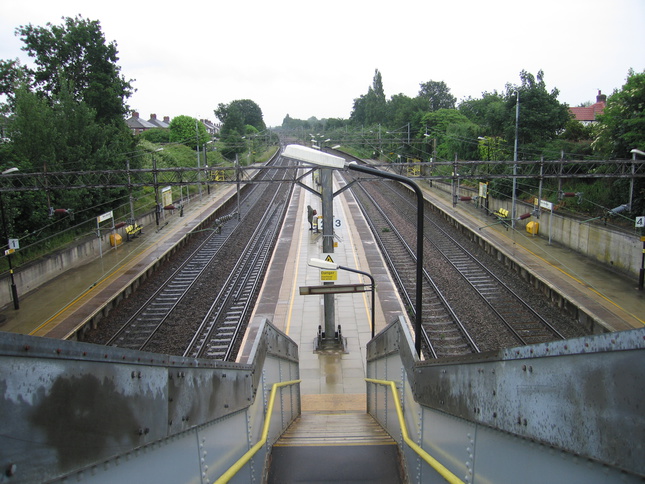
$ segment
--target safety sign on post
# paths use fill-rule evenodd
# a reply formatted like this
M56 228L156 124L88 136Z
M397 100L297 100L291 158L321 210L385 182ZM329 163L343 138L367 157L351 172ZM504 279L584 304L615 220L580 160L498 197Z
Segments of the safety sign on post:
M321 281L329 282L330 281L336 281L337 279L337 270L325 270L321 269L320 273L320 277ZM324 258L325 262L329 262L333 264L334 262L331 256L329 254Z

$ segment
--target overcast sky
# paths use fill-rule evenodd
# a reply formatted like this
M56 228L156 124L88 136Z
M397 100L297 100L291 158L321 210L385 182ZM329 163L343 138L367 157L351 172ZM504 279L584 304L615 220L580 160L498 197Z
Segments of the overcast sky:
M559 88L559 100L572 106L595 100L598 89L609 95L624 84L629 68L642 73L645 69L645 0L542 0L538 2L515 0L423 0L409 1L355 0L312 2L306 0L161 2L70 0L0 0L0 58L29 60L14 32L19 25L63 24L61 18L79 15L91 20L99 20L107 42L116 41L119 51L121 72L138 90L127 102L142 118L185 115L216 120L213 111L218 104L249 98L261 106L267 126L279 126L287 113L293 118L349 118L354 99L367 92L377 68L381 72L386 97L401 93L415 98L422 82L444 81L458 100L481 97L482 91L504 91L506 83L519 84L519 72L524 69L534 74L543 69L548 90Z

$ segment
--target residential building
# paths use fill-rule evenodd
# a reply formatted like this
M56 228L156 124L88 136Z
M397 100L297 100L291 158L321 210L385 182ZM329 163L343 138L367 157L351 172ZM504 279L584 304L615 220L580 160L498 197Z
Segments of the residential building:
M147 130L152 129L158 127L151 123L140 118L138 112L134 111L131 117L126 120L126 123L135 135L139 134Z
M599 89L596 101L597 102L588 107L570 107L569 110L577 121L579 121L586 126L597 122L597 116L603 113L606 103L606 95L603 95Z

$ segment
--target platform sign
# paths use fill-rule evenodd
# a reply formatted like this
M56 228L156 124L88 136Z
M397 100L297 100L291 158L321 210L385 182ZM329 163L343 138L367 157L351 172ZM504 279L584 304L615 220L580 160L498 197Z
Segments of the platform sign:
M553 211L553 203L545 200L540 200L539 202L539 206L544 209L551 211Z
M478 195L480 198L486 199L487 197L488 183L484 182L479 182L479 186Z
M315 222L317 218L317 222L318 228L319 230L323 230L323 217L322 215L318 215L313 217ZM339 217L334 217L333 220L333 226L339 229L342 225L342 221Z
M172 198L172 189L171 185L166 187L162 188L161 192L162 198L162 206L166 207L167 206L172 205L173 201Z
M638 216L640 217L636 217L635 223L635 227L638 228L644 228L645 226L645 216Z
M19 239L8 239L8 248L15 251L19 249Z
M105 213L97 217L97 223L99 224L105 221L106 220L113 218L113 212L111 211L106 213Z

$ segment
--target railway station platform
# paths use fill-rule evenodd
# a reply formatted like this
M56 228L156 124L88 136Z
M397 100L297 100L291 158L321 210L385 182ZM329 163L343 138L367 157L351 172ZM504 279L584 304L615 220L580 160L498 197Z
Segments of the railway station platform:
M372 334L371 321L377 334L405 312L365 221L348 192L334 199L336 245L332 254L323 254L321 234L309 229L306 215L308 204L321 212L319 199L306 190L296 187L291 205L254 311L238 363L244 363L254 356L252 343L266 319L298 345L299 415L287 433L275 443L272 464L279 475L269 475L269 482L317 482L309 473L314 472L319 482L397 482L400 478L396 440L378 429L367 412L370 395L364 378L369 374L367 346ZM149 230L140 238L69 274L63 276L33 293L21 296L21 309L5 308L1 313L7 317L0 331L38 335L53 339L72 335L81 322L99 311L102 305L135 278L152 267L167 250L235 193L233 188L219 190L186 207L182 219L175 215L161 230ZM610 272L594 267L574 253L544 244L540 237L534 240L519 232L507 232L503 227L490 227L480 230L490 219L478 213L474 207L462 203L453 208L449 195L425 189L425 196L451 216L481 232L502 250L529 267L587 310L601 312L603 321L616 330L642 327L645 302L633 283ZM299 287L321 284L319 270L306 264L312 258L324 258L329 255L337 264L371 273L376 281L376 310L373 316L370 310L370 292L335 295L336 318L346 344L341 347L316 349L316 339L324 310L321 296L301 296ZM368 284L363 275L339 270L337 284ZM386 420L395 405L386 399ZM399 391L407 397L411 391L402 384ZM477 371L495 374L482 364ZM474 439L465 430L463 438ZM491 445L506 445L492 439ZM448 426L450 418L441 424Z
M195 197L185 208L183 217L179 217L179 211L167 217L159 228L147 225L142 236L103 253L103 257L66 272L31 293L20 295L20 310L15 310L10 304L0 309L0 331L60 338L71 336L73 329L125 286L153 265L172 246L235 193L234 187L223 186L200 198ZM545 281L575 305L583 308L604 322L608 330L621 330L644 327L645 323L645 291L639 291L636 283L565 247L549 243L545 236L533 236L524 231L508 229L500 224L491 224L494 220L471 202L459 202L453 207L450 193L427 187L421 183L425 198L445 213L489 241L500 250ZM355 217L356 207L350 206L344 214L343 207L335 208L335 213L341 213L342 230L352 229L346 237L352 236L355 243L365 238L351 224L361 224L360 217ZM379 301L391 301L395 297L386 295L388 288L382 267L369 268L377 279ZM386 307L383 314L377 304L377 329L383 320L392 321L392 309ZM352 267L357 255L338 263ZM303 211L311 201L311 195L305 195L306 203L298 208ZM378 262L380 256L369 255L370 260L368 266ZM284 242L282 238L278 251L284 251ZM294 217L306 217L301 213L295 212ZM367 244L357 244L356 254L361 254L359 245ZM287 227L295 222L290 218ZM353 277L344 272L343 277Z

